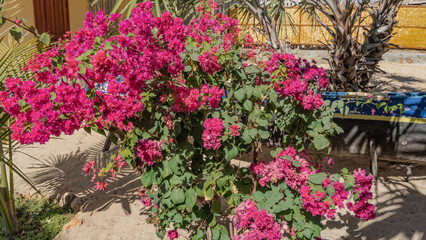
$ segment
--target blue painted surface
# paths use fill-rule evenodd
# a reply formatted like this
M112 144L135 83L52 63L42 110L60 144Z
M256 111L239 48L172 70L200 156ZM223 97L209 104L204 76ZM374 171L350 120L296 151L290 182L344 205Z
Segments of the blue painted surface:
M365 105L362 108L361 105L357 107L355 102L350 102L346 105L350 108L350 114L372 115L372 109L375 109L376 111L375 115L382 116L408 117L421 118L426 118L426 93L387 93L391 100L375 101L372 102L378 103L383 102L387 102L389 106L393 106L402 103L404 106L404 113L401 114L399 110L395 111L392 113L383 113L383 106L380 111L376 109L375 105L370 104L369 106ZM347 94L344 92L327 92L322 94L323 99L326 100L335 101L341 99L342 96ZM352 101L364 101L366 100L360 99L352 99ZM342 98L345 102L349 101L343 98Z

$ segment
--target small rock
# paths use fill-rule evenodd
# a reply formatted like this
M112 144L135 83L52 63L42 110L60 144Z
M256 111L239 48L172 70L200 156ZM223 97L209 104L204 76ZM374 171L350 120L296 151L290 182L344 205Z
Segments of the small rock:
M66 193L60 198L58 206L59 205L61 207L69 207L71 203L76 197L74 194L70 193L66 192L68 193Z
M408 59L407 57L406 62L410 64L414 62L409 58Z
M83 204L84 206L85 200L84 198L78 198L78 197L74 199L70 204L71 209L75 212L77 212L81 211Z
M53 201L55 204L59 204L60 200L62 196L61 193L60 193L56 194L56 195Z
M50 193L52 194L48 194L45 196L48 201L52 201L52 202L56 199L57 195L57 193Z

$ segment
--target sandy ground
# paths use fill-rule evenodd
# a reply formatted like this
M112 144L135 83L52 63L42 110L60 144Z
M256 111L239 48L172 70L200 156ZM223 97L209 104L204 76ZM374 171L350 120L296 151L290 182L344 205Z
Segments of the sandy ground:
M373 92L426 92L426 64L402 64L390 62L380 62L380 68L386 73L378 73L373 76L371 83L376 86L376 87L371 90ZM319 64L319 66L328 69L330 65L326 64Z
M78 217L83 223L63 232L56 238L65 240L70 239L76 240L85 239L95 240L138 239L157 239L154 227L146 222L146 210L142 207L136 193L140 185L138 177L133 171L127 168L117 178L110 182L106 191L94 191L92 183L89 176L84 176L82 172L83 165L90 160L95 160L97 167L105 166L114 150L103 154L101 150L106 137L95 134L91 136L82 130L71 136L65 136L52 140L45 145L22 146L15 156L15 164L20 167L45 195L59 194L69 192L86 199L87 204ZM412 165L413 177L407 182L403 181L406 171L404 165L379 161L379 178L374 187L374 200L377 206L377 218L368 222L362 222L349 215L342 215L334 220L323 221L326 227L322 235L323 239L412 240L426 239L426 166L418 165ZM375 79L378 85L377 91L393 91L397 89L402 92L426 92L426 65L397 64L393 63L382 63L382 68L388 73L378 75ZM346 167L350 169L361 168L368 169L368 162L355 157L351 159L336 159L335 169ZM16 191L22 193L35 193L27 185L20 180L16 180Z

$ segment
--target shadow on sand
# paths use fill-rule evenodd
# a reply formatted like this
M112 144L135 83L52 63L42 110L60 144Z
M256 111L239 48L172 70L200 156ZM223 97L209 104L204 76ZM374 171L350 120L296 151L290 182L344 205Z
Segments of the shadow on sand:
M69 192L78 196L86 199L86 206L83 211L103 211L107 209L114 203L120 203L125 211L130 214L131 213L130 206L131 203L138 200L137 191L140 186L140 181L136 173L127 166L123 167L122 171L112 180L107 180L108 184L106 191L97 191L93 188L94 184L91 180L91 176L85 176L82 170L84 165L93 159L97 168L105 167L110 161L110 157L117 149L113 147L110 151L102 152L104 141L99 141L87 150L83 151L79 149L71 153L67 154L54 155L42 160L28 168L29 172L28 176L36 186L37 186L44 192L48 192L50 196L59 195Z
M377 215L375 219L365 222L356 218L352 215L347 213L338 213L336 219L324 221L327 233L324 239L367 240L377 240L404 239L419 240L426 239L426 188L420 184L426 183L426 165L411 165L414 177L408 182L404 181L406 170L403 164L384 162L379 162L379 178L373 186L373 189ZM346 167L351 170L359 167L368 168L368 160L359 161L359 159L353 158L342 158L340 159L335 159L335 165L334 170L340 169ZM337 233L345 234L338 236Z

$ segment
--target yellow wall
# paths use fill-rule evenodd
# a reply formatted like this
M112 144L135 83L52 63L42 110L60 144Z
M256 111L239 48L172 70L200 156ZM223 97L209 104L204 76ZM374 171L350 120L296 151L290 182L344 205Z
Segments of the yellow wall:
M87 0L68 0L69 8L70 31L76 31L83 26L83 22L86 14L88 10L88 5ZM13 18L13 19L17 17L26 20L27 25L33 26L34 24L33 0L16 0L13 4L17 3L19 5L17 10L7 11L6 16ZM11 15L16 12L18 12L12 16Z
M89 6L88 4L88 0L68 0L69 4L69 9L70 25L71 31L75 31L82 27L83 26L83 22L85 18Z

